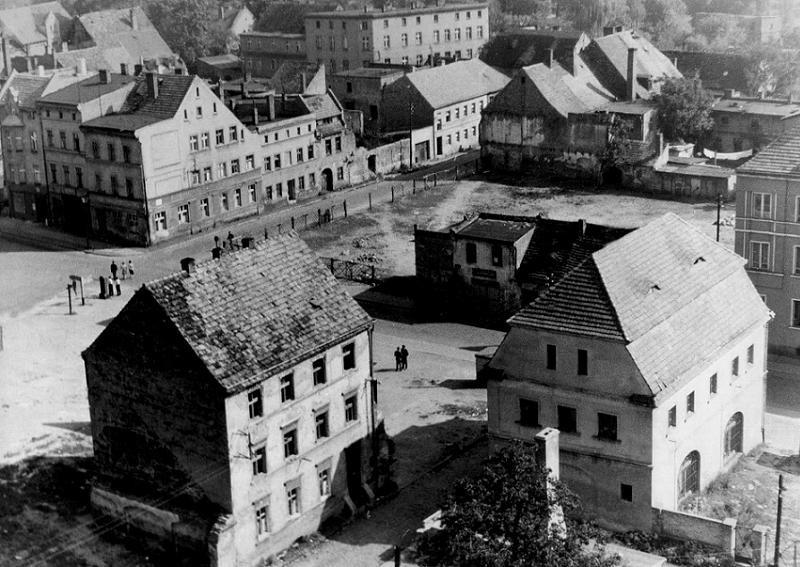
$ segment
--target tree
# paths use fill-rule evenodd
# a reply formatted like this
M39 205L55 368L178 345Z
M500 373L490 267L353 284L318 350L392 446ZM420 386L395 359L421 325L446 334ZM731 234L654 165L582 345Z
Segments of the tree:
M800 64L796 50L785 49L775 45L757 45L745 51L747 62L745 70L749 90L751 94L769 97L777 95L786 96L795 89L800 78Z
M215 0L161 0L152 2L147 6L148 16L169 46L178 53L191 69L194 65L197 58L209 55L225 53L226 31L215 25L218 19L218 5Z
M691 34L691 20L683 0L645 0L644 5L645 16L643 22L643 29L660 49L666 49L680 46L684 39Z
M631 147L631 135L633 127L630 121L623 118L618 115L610 114L608 118L606 144L603 150L598 156L598 185L602 182L604 173L610 169L624 164L630 155Z
M702 143L704 139L710 132L714 125L711 116L711 109L714 99L711 94L703 89L698 79L678 78L669 78L662 81L660 93L655 96L659 126L667 141L676 141L681 140L691 142Z
M587 547L593 534L590 525L572 519L579 508L579 500L561 484L549 478L549 471L536 462L533 449L519 441L491 457L477 479L463 478L456 482L452 492L446 497L442 507L442 531L421 539L419 547L423 564L486 567L510 567L537 566L560 567L609 567L618 564L617 557L606 557L602 546ZM561 509L565 518L565 530L555 527L553 511Z

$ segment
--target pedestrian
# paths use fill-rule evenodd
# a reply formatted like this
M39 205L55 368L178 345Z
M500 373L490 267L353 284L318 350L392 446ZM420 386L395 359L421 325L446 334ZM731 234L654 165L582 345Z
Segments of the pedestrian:
M405 371L408 367L408 358L409 352L404 344L403 346L402 344L401 353L401 369Z
M216 235L214 236L215 248L220 248L220 239L218 235Z
M116 279L117 277L118 267L114 259L112 262L110 268L112 279Z
M122 280L125 280L127 276L127 265L124 260L121 263L120 269L121 277Z
M132 279L134 275L134 267L131 260L128 260L127 265L128 263L128 273L130 278Z
M121 295L121 287L120 280L117 278L115 278L114 281L116 289L116 293L118 297L119 296Z
M227 238L229 245L230 250L233 250L234 246L233 247L234 241L234 237L233 233L229 231Z
M402 356L400 347L397 347L395 351L394 350L394 355L396 363L396 366L395 371L398 371L402 369Z

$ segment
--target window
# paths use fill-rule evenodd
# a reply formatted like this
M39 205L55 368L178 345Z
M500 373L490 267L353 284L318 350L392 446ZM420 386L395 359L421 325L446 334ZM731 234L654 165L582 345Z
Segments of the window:
M83 188L83 172L81 167L77 167L75 168L76 178L76 187L81 188Z
M668 414L668 426L671 427L675 427L677 423L677 406L673 406L669 409Z
M597 438L601 439L614 441L618 440L617 435L617 416L598 412L598 429Z
M423 65L424 61L424 59L422 55L421 54L417 54L415 62L417 66L419 66Z
M209 165L208 167L204 167L202 171L202 178L203 182L208 182L212 180L212 169Z
M472 264L476 263L477 259L477 251L476 244L472 242L467 242L465 252L466 250L466 261L468 264Z
M320 385L326 383L326 372L325 357L314 360L312 364L313 382L314 386Z
M401 46L404 47L408 46L408 34L406 33L402 33L401 36Z
M309 185L312 187L315 187L315 173L311 172L313 173L309 173L308 177L309 181Z
M53 163L49 163L50 169L50 173L51 181L54 183L58 183L57 174L57 165Z
M718 383L718 378L716 373L715 373L710 377L709 382L709 395L713 395L717 393Z
M60 148L63 149L67 149L67 145L66 132L62 131L59 132L60 142Z
M197 151L199 148L199 140L197 135L191 135L190 138L190 151Z
M224 162L217 164L217 178L220 179L226 177L227 177L227 164Z
M752 203L753 211L753 216L756 218L771 218L771 193L753 193L753 199Z
M550 370L556 370L557 366L557 352L556 345L548 344L546 346L546 368Z
M110 143L107 146L108 160L111 161L116 161L116 149L114 144Z
M325 152L327 156L332 155L332 143L330 139L326 139L325 142Z
M386 48L390 48L390 36L386 35L387 36L383 36L383 47Z
M47 130L46 133L48 147L49 146L51 147L54 146L54 140L53 131L51 130ZM9 145L10 147L10 143L9 141Z
M737 453L743 452L743 415L739 412L735 412L726 425L724 437L724 456L727 457Z
M449 109L445 114L445 122L450 122L451 120L451 112Z
M288 512L290 516L294 516L300 514L301 510L300 503L300 486L295 486L291 488L287 488L287 496Z
M262 538L268 534L269 532L268 505L264 504L256 504L256 516L257 534L259 538Z
M342 167L338 167L337 170L337 180L341 181L344 180L344 168Z
M795 328L800 328L800 300L792 299L792 321L791 326Z
M588 375L588 351L582 349L578 349L577 354L577 375Z
M260 474L267 474L266 447L267 446L263 445L253 449L251 452L251 460L253 476Z
M122 145L123 162L128 163L132 162L131 161L131 153L130 146L126 145Z
M731 367L731 374L734 378L739 376L739 357L737 356L732 360Z
M210 215L210 209L209 200L208 198L204 198L200 200L200 203L201 213L203 217L209 217Z
M628 502L632 502L632 485L623 483L620 483L620 499Z
M203 111L202 106L197 106L196 109L196 118L202 118L203 116Z
M309 160L313 159L314 157L314 147L313 145L309 145L307 149L307 156Z
M693 451L686 456L679 469L679 477L678 481L679 495L682 498L686 496L699 491L700 485L700 456L697 451Z
M687 395L686 400L686 408L687 418L694 413L695 409L695 395L694 390Z
M97 141L92 141L91 145L92 149L92 155L94 159L100 159L100 155L99 144Z
M347 423L349 423L358 420L357 396L354 394L345 399L345 419Z
M271 171L272 169L271 156L265 156L263 160L263 166L265 171Z
M78 133L73 133L73 150L76 151L80 151L80 138Z
M230 127L229 128L229 139L230 141L234 141L238 140L238 133L237 128L236 126L232 126Z
M167 229L166 218L166 213L162 211L154 213L154 222L156 231L163 231Z
M263 415L262 392L260 388L257 388L248 392L248 399L249 417L252 419Z
M191 184L194 185L200 184L201 180L201 174L199 170L192 170L190 173Z
M456 41L460 41L461 39L461 29L459 28L455 28L453 33L455 42Z
M524 426L533 427L539 427L539 407L537 401L521 398L519 400L519 424Z
M472 38L472 27L469 26L465 28L465 36L467 40L471 40Z
M277 197L280 198L283 196L283 192L282 183L278 182L275 186Z
M478 38L482 38L484 37L483 32L483 26L477 26L476 29L476 34Z
M271 201L272 200L273 200L273 185L269 185L265 187L265 191L266 199Z
M299 178L298 176L297 182L298 190L304 190L305 188L305 180L304 176L300 176Z
M224 212L229 210L229 204L228 195L226 192L222 192L220 198L221 203L221 208Z
M283 431L283 435L284 457L287 459L298 454L297 433L296 424L294 424Z
M342 140L341 136L336 136L334 140L335 144L335 148L336 152L341 152L342 150Z
M281 168L281 158L280 154L275 154L273 157L273 166L276 170Z
M318 468L318 482L320 494L321 497L325 497L330 495L331 488L330 483L330 465L325 468Z
M280 379L280 390L281 402L284 403L295 399L294 387L293 374L290 373Z
M237 207L241 207L242 205L242 197L241 190L242 189L238 188L234 190L234 198L235 206Z
M577 433L577 412L576 408L558 405L557 407L558 429L564 433Z
M416 32L415 35L415 44L418 45L422 45L422 33L420 32Z
M63 167L62 165L63 179L63 184L67 186L71 185L70 171L68 166L64 165Z
M434 14L433 19L434 23L438 23L439 19L439 18L438 14Z
M329 437L328 412L327 410L316 412L315 419L315 431L317 440L323 439Z
M303 162L304 160L304 154L302 146L301 148L297 148L296 153L296 159L297 163Z
M33 167L33 174L34 182L38 184L39 183L41 183L41 172L39 168L39 166L35 165Z
M248 194L249 202L252 203L256 202L256 186L255 184L252 184L248 185Z
M353 342L347 344L342 347L343 363L343 369L348 370L356 368L355 345Z
M501 244L492 244L491 250L492 260L492 265L498 267L503 265L503 250Z
M240 173L240 164L239 159L235 159L231 160L231 166L230 170L232 175Z
M201 149L208 149L210 146L210 136L208 132L205 132L201 134L200 145Z
M436 44L440 43L440 31L438 30L434 30L433 35L433 39Z
M245 158L245 171L248 171L254 169L254 155L247 155Z
M38 140L37 133L35 132L31 132L30 135L30 147L32 152L37 152L38 148Z
M224 130L222 129L217 129L215 132L215 141L216 145L223 145L224 143Z
M447 42L451 41L451 30L449 29L445 29L444 32L444 38L445 42Z
M369 51L370 47L369 36L362 36L361 41L361 43L362 51Z
M769 270L769 258L770 254L769 249L769 243L765 242L751 242L750 265L749 267L754 270L764 271Z

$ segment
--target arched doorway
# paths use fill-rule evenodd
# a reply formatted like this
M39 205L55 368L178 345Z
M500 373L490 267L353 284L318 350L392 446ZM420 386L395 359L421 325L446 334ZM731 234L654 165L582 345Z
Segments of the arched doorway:
M370 154L372 155L369 155L367 160L368 168L372 173L376 173L377 168L376 163L376 155L374 154Z
M328 191L333 191L333 174L331 168L326 168L321 172L322 180L322 186L323 190Z
M743 452L743 416L741 412L736 412L731 417L727 423L725 428L724 441L724 456L727 458L737 453Z
M678 484L679 492L679 499L688 495L699 492L700 486L700 456L698 451L692 451L686 457L682 463L679 470Z

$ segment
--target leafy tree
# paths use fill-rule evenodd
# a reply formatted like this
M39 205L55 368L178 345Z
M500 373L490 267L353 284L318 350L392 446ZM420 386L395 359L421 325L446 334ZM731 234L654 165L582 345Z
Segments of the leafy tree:
M224 53L227 39L225 31L214 25L218 19L218 3L214 0L161 0L151 2L147 7L148 16L169 46L178 53L191 70L199 57Z
M779 95L784 97L797 88L797 84L800 80L800 64L796 50L785 49L775 45L757 45L745 51L745 55L748 62L745 68L745 73L748 83L748 88L753 95L760 94L767 97Z
M644 5L645 17L643 21L643 29L660 49L666 49L678 46L692 33L691 20L683 0L645 0Z
M548 471L537 463L532 448L521 443L516 443L491 457L479 477L459 479L442 505L442 531L421 539L419 547L423 564L480 567L521 567L537 566L560 567L608 567L618 564L618 558L605 556L602 546L588 547L591 538L595 535L588 524L572 520L579 507L578 499L562 485L548 477ZM554 524L552 518L560 518L559 510L564 513L565 525Z
M490 0L488 7L489 28L491 34L494 35L501 33L508 28L507 18L500 0Z
M730 18L720 14L709 14L703 17L695 16L694 27L694 35L689 38L686 43L687 48L698 50L707 49L717 51L722 51L742 45L747 39L747 34L737 22Z
M678 78L669 78L662 81L660 93L655 96L658 122L661 130L668 141L676 141L680 140L701 143L713 128L713 120L711 116L711 109L714 99L711 94L703 89L698 79Z
M610 168L619 166L625 163L626 159L630 154L631 148L631 135L633 128L631 122L614 114L610 114L608 120L608 124L606 144L603 150L598 156L598 185L601 184L603 172Z
M615 24L630 25L630 20L628 16L629 8L629 0L566 0L560 5L560 9L564 10L566 18L570 21L576 29L592 34L598 34L604 26Z

